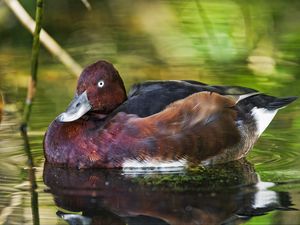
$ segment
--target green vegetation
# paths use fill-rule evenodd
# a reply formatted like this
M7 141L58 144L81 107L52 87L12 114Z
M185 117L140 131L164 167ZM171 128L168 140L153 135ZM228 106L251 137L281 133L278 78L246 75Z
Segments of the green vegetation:
M233 162L212 167L197 167L188 169L184 173L180 174L158 174L138 176L133 178L133 182L136 182L143 185L157 186L166 190L186 191L187 190L205 190L216 191L221 190L228 187L232 188L244 185L251 185L256 183L258 178L255 173L253 166L247 162L243 160L239 161Z

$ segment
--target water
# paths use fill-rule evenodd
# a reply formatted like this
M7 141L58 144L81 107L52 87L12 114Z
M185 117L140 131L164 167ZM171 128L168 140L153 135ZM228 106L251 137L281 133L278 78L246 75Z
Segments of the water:
M279 112L247 158L248 162L237 162L221 167L204 169L200 168L178 174L167 174L125 175L117 171L81 171L65 170L44 166L42 143L45 130L52 119L64 110L74 93L76 78L43 49L41 53L38 88L30 123L29 139L36 168L32 170L28 166L23 141L19 132L19 126L29 73L31 37L4 5L0 2L0 89L5 101L0 130L0 224L43 224L68 224L66 220L108 224L218 224L222 223L235 224L300 224L300 213L293 208L300 209L300 101L296 102ZM287 2L275 1L271 5L266 1L197 1L150 1L126 2L114 0L108 1L91 2L93 10L87 12L80 1L47 1L44 26L77 61L83 66L102 58L113 62L124 79L127 89L135 82L151 79L193 79L213 84L241 85L251 87L276 96L300 95L300 61L299 18L300 4L296 1ZM38 189L32 189L30 183L34 174ZM25 7L32 13L34 4L25 2Z

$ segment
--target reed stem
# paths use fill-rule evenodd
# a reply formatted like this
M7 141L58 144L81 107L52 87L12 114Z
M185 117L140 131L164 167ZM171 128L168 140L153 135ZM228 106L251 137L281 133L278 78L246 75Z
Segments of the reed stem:
M23 115L22 122L22 127L20 128L26 129L30 118L33 100L35 95L37 83L38 60L39 56L40 44L40 33L42 25L43 9L43 0L37 0L36 3L36 11L35 18L36 24L33 36L32 52L31 57L31 76L29 80L27 94Z

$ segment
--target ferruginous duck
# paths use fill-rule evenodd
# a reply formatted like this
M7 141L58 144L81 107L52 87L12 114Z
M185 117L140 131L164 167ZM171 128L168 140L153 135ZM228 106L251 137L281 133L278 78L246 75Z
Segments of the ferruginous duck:
M49 126L44 139L44 152L47 163L63 166L82 168L93 168L156 169L163 168L169 170L185 168L192 165L223 163L245 157L259 137L269 124L279 109L294 101L296 97L277 98L260 93L253 89L235 86L211 86L195 81L150 81L135 85L127 96L123 82L117 70L109 63L105 61L99 61L84 69L78 81L75 97L65 112L59 115Z

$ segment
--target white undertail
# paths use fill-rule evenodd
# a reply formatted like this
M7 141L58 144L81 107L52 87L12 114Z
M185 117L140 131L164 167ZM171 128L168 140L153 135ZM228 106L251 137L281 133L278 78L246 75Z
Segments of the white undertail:
M273 119L276 114L278 110L279 109L273 110L269 110L264 108L260 108L254 107L251 111L252 115L254 118L256 123L257 129L257 135L260 136L264 131Z

